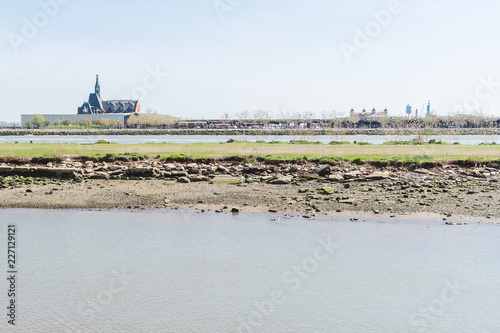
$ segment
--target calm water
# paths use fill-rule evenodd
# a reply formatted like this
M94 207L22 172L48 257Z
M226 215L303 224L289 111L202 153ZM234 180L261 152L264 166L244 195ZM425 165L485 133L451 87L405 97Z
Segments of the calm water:
M5 315L1 316L0 331L31 332L498 332L500 327L500 226L490 225L446 226L441 222L385 223L370 220L366 223L326 220L307 221L299 219L271 221L268 215L222 215L156 211L126 212L15 210L0 210L1 222L0 241L4 250L6 245L7 224L17 223L18 285L18 322L15 330L8 327ZM7 280L1 279L0 302L7 306ZM6 273L6 250L2 252L1 266Z
M225 142L231 139L242 140L253 142L262 140L267 142L274 141L278 141L287 142L291 140L296 140L319 141L323 143L328 143L332 141L367 142L374 144L382 144L389 141L411 141L417 137L414 135L384 135L380 136L370 135L314 135L282 136L257 136L243 135L239 136L221 135L113 135L106 136L0 136L0 143L11 142L29 143L31 141L34 143L66 143L91 144L102 139L107 141L125 144L148 143L216 143ZM422 139L426 141L433 139L451 144L458 142L465 145L478 145L482 143L491 143L495 142L500 144L500 135L444 135L442 136L426 136Z

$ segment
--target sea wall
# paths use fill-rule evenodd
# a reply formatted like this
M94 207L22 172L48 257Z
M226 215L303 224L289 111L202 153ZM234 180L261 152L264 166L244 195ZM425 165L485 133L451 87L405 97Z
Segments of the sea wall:
M74 135L256 135L260 136L269 135L371 135L420 135L424 136L435 135L500 135L500 128L467 128L457 129L433 128L419 129L415 128L393 129L365 129L361 128L343 129L328 128L322 129L54 129L50 128L48 129L6 129L0 130L0 136L18 136L33 135L37 136L52 135L59 135L63 136Z

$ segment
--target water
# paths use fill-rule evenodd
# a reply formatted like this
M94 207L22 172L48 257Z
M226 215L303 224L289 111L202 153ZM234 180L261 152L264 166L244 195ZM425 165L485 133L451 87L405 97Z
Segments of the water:
M1 220L0 243L6 249L7 224L17 223L18 287L17 327L11 329L4 314L0 322L0 330L4 332L319 332L497 332L500 326L500 225L444 226L441 220L429 222L355 223L328 219L311 221L297 219L270 221L269 215L198 214L193 212L135 211L65 211L0 209ZM7 280L1 279L0 303L7 305ZM5 251L1 257L2 266L7 272Z
M383 135L379 136L373 135L325 135L271 136L240 135L242 136L230 135L112 135L58 136L52 135L50 136L0 136L0 143L13 142L27 143L31 142L36 143L63 143L92 144L99 140L104 140L117 143L124 144L157 143L216 143L225 142L230 139L250 141L248 142L264 141L268 142L275 141L288 142L292 140L296 140L319 141L326 144L332 141L367 142L374 144L382 144L389 141L411 141L417 137L414 135ZM500 143L500 135L441 135L439 136L426 136L423 138L426 142L433 139L451 144L457 142L464 145L478 145L482 143Z

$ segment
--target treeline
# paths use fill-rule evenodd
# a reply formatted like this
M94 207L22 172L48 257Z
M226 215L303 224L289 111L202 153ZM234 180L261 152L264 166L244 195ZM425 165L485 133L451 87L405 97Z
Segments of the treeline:
M79 121L72 121L68 119L61 119L63 120L56 119L52 124L50 120L46 120L43 115L35 114L31 121L27 121L25 124L28 129L33 128L51 127L49 126L58 127L65 127L67 128L71 126L87 128L91 127L96 128L123 128L124 124L119 120L103 119L97 119L85 118Z

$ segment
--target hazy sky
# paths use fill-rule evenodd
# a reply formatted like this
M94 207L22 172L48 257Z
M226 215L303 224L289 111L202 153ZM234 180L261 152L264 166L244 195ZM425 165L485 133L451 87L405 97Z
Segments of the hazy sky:
M93 90L96 74L100 74L102 99L140 98L142 108L185 118L207 118L260 109L301 113L331 111L347 113L353 106L356 110L387 107L391 115L402 115L408 103L419 109L430 100L437 114L448 114L459 108L470 112L474 109L500 116L500 2L492 0L471 1L467 0L270 0L145 0L141 1L119 0L34 0L12 1L2 0L0 16L0 62L2 106L0 110L0 120L19 121L21 113L74 113Z

